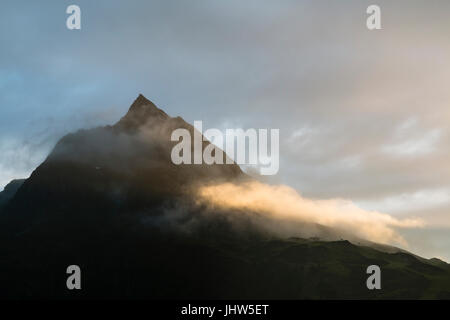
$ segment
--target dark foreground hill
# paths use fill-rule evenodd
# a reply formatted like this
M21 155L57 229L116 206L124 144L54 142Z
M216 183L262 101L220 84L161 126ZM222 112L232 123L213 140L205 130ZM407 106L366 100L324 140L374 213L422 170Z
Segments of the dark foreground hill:
M62 138L48 157L25 182L16 183L0 195L4 202L0 210L0 298L249 298L293 299L306 298L450 298L450 266L436 259L428 260L400 251L389 253L379 247L358 246L346 241L325 241L296 238L282 239L261 231L248 220L248 212L238 219L228 220L230 212L212 212L207 208L196 205L193 190L198 186L213 182L231 181L236 182L249 179L236 165L174 165L170 160L170 151L175 142L170 142L170 133L177 128L185 128L193 133L193 127L180 118L171 118L142 96L138 96L125 117L112 126L80 131ZM66 288L66 267L77 264L82 269L82 290L72 292ZM382 290L368 290L366 286L366 267L375 264L382 268Z
M26 179L14 179L16 180L12 180L9 184L5 186L4 190L0 193L0 209L9 202L9 201L16 193L25 180Z

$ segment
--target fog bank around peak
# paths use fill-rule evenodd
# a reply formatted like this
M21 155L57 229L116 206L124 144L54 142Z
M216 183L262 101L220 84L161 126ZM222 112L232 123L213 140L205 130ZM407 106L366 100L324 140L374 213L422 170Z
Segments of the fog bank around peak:
M403 228L422 228L425 224L421 219L399 219L385 213L365 210L360 208L350 201L341 199L317 200L305 198L292 188L285 185L270 185L255 181L250 182L217 184L200 187L197 193L198 197L198 203L214 208L224 210L250 211L258 214L267 219L271 222L264 224L264 228L287 237L297 236L304 237L320 236L320 234L314 234L314 230L309 230L295 228L296 225L319 225L339 230L341 236L350 239L358 238L383 244L398 245L408 247L407 243L397 230Z

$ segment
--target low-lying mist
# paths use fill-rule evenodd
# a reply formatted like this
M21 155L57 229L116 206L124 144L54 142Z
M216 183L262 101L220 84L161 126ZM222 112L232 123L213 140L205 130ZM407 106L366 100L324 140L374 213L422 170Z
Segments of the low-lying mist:
M334 230L333 236L329 234L330 238L337 237L348 240L363 239L383 244L400 245L407 248L407 243L398 232L398 228L414 228L421 227L425 224L419 219L399 219L387 214L374 211L363 210L350 201L341 199L321 200L315 200L304 198L292 188L284 185L270 185L255 181L250 182L217 184L200 187L197 191L197 204L208 207L209 211L248 212L256 213L252 215L248 215L256 225L276 235L286 237L316 237L325 238L323 230L320 226Z

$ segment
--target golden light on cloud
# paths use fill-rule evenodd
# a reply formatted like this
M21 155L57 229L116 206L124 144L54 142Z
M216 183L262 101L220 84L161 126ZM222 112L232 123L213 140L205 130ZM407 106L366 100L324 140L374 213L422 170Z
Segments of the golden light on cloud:
M368 211L360 208L350 201L341 199L321 200L308 199L303 197L293 189L284 185L273 186L257 182L249 182L240 184L227 183L202 187L198 192L200 203L218 208L225 209L256 212L273 221L274 227L284 223L308 223L317 224L340 230L355 237L380 243L407 246L406 242L396 229L401 228L415 228L424 226L424 222L419 219L399 219L387 214L374 211ZM294 233L288 236L296 236Z

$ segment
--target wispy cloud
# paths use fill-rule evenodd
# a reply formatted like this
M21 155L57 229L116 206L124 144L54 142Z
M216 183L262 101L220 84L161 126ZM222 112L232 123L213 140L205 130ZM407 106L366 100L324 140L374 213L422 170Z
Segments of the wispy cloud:
M323 200L315 200L302 197L294 189L283 185L273 186L257 182L247 182L249 183L237 184L228 183L201 187L198 193L200 202L219 208L256 212L272 219L275 223L269 225L270 230L283 233L286 228L280 228L280 222L287 226L295 222L311 223L325 226L339 230L350 236L377 242L407 246L406 242L396 229L401 228L415 228L424 226L424 222L419 219L398 219L390 215L374 211L364 210L349 201L339 199ZM301 236L301 232L292 227L290 236Z

